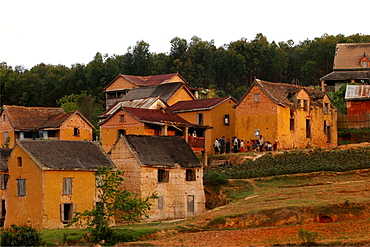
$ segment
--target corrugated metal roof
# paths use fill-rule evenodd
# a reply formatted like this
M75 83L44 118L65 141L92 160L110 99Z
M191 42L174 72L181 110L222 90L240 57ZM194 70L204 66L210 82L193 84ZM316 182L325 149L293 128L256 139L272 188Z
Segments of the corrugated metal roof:
M370 85L347 85L346 87L345 100L349 100L353 99L358 100L370 100Z
M138 99L123 101L118 101L108 108L104 113L99 116L99 118L104 118L108 117L116 112L116 111L122 107L138 108L149 109L153 109L153 105L155 107L159 104L164 106L168 105L164 102L158 97L150 97L152 98Z
M135 108L131 108L123 107L122 109L138 119L139 120L143 122L155 124L172 124L180 126L197 126L199 125L192 124L176 114L168 111L158 110L145 109Z

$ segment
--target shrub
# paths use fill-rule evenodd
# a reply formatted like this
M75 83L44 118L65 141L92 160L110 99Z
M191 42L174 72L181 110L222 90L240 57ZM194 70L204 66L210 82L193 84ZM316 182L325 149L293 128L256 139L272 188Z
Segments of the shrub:
M226 218L222 216L219 216L209 221L208 226L208 227L213 228L215 228L219 226L220 225L224 225L226 222Z
M11 225L11 228L9 229L4 230L1 240L1 245L4 246L40 246L41 244L41 236L39 232L34 228L25 226L21 226Z
M204 181L208 183L209 183L214 186L226 184L228 183L228 178L225 174L217 172L218 171L213 171L206 173L204 176Z
M306 245L317 245L316 241L318 237L318 233L316 232L311 232L302 228L301 227L298 231L298 237L304 242L301 244Z

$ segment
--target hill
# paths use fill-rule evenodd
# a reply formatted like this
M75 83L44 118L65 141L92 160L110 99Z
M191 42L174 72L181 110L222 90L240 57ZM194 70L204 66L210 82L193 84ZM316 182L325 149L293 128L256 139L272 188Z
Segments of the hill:
M215 208L204 213L179 223L174 227L164 229L145 241L139 242L141 244L160 246L208 246L289 245L298 245L308 239L304 237L316 236L315 240L316 244L327 245L370 245L370 168L341 172L317 172L246 179L232 179L226 186L206 187L208 196L213 196L213 200L225 201L230 202L223 206Z

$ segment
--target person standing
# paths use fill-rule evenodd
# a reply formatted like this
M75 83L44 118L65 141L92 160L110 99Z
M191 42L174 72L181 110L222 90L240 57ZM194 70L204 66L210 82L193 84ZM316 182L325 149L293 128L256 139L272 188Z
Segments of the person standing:
M230 144L230 139L228 138L225 144L226 153L228 153L226 154L230 153L231 143Z
M225 136L222 136L221 140L220 138L220 154L226 153L225 152Z
M261 153L263 150L263 148L265 143L264 139L262 135L260 135L259 143L260 151Z
M216 138L213 145L215 154L219 154L220 150L220 143L218 139L219 138Z

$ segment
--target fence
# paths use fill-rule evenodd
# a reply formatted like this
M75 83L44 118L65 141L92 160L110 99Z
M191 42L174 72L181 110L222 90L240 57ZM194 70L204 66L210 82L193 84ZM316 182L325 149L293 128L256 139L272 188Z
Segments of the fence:
M358 129L369 129L370 127L370 115L367 113L363 113L365 114L359 114L353 115L347 116L349 115L338 115L338 119L337 124L338 130Z

